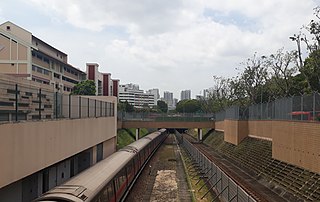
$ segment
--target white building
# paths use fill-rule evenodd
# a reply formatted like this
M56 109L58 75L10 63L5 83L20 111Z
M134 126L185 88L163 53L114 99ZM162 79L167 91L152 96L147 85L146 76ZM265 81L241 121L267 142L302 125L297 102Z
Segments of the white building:
M191 90L183 90L182 92L181 90L181 95L180 100L190 100L191 98Z
M154 105L157 105L157 102L160 98L159 89L150 89L145 92L148 94L153 94L154 96Z
M126 101L130 104L137 108L141 108L145 106L149 106L149 107L153 106L157 104L155 100L155 95L153 94L148 93L144 93L144 91L140 89L139 90L139 85L130 83L130 84L119 85L119 100L120 102L124 102Z
M163 101L165 101L167 103L169 111L170 110L176 109L175 108L173 96L173 93L168 91L165 91L164 94Z

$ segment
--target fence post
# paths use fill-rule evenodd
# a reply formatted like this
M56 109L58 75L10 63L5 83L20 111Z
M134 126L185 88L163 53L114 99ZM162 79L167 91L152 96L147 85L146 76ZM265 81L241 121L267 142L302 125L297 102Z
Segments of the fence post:
M317 120L316 119L316 115L315 111L316 103L315 105L316 101L316 92L314 92L313 95L313 121Z
M81 118L81 96L77 97L79 98L79 118Z
M71 118L71 98L72 98L71 94L69 94L69 118Z
M56 115L55 117L57 120L58 116L58 92L55 92L55 111Z
M303 96L302 94L300 101L301 101L300 106L301 104L300 108L302 113L303 109ZM300 119L301 120L303 120L303 115L301 112Z
M90 101L89 97L87 102L88 112L88 117L90 117Z
M95 118L96 116L96 98L95 100Z
M15 116L15 121L18 121L18 84L16 84L15 87L15 112L16 118Z
M100 101L100 117L102 117L102 101Z
M42 101L41 96L42 98L41 87L39 90L39 120L41 120L41 107Z

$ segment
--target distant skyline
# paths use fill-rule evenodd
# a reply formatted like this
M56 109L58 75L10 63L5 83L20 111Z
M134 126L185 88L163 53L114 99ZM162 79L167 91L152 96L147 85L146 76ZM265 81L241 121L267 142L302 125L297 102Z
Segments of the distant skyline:
M175 98L179 98L182 89L191 89L193 98L205 89L213 86L213 75L229 77L235 76L240 63L252 56L256 52L260 55L269 55L283 47L288 51L296 48L295 44L289 40L289 36L299 32L302 26L309 23L313 16L313 8L320 4L320 0L271 0L267 1L239 0L220 1L216 0L178 0L174 1L126 0L116 1L52 0L2 0L0 6L0 23L10 21L28 30L35 36L41 39L58 49L68 54L69 63L85 72L86 62L92 62L99 63L100 71L112 73L113 77L120 79L121 84L134 83L146 90L156 88L161 89L161 94L165 91L173 92Z

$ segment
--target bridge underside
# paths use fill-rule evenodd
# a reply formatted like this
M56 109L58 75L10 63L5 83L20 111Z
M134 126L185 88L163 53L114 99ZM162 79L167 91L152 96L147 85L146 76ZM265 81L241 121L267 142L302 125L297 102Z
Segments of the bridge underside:
M179 121L175 122L171 121L162 121L164 122L159 121L155 122L156 121L124 121L122 122L118 122L118 128L178 128L215 128L215 123L214 121L198 122L183 122Z

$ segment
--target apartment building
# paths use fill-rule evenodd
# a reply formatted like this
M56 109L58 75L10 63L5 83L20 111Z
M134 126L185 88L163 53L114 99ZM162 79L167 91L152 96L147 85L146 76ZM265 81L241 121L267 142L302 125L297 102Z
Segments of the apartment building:
M155 100L156 95L154 94L149 93L145 93L143 90L139 89L139 85L135 84L125 84L119 86L119 100L120 102L124 102L126 101L130 104L137 108L144 108L142 107L147 106L149 107L157 105L157 104Z
M105 88L97 85L97 96L75 96L70 94L75 84L87 78L87 74L68 63L68 55L36 37L30 32L10 22L0 24L0 161L0 201L28 202L57 185L61 184L70 178L113 153L116 149L117 113L117 98L112 96L117 94L119 80L112 80L108 74L110 80L108 80L109 87ZM105 82L98 73L94 78L98 84Z
M70 93L74 85L81 81L86 79L86 73L68 63L68 55L36 37L30 32L8 21L0 25L0 73L3 74L13 75L17 77L22 77L43 84L51 86L56 91Z
M119 97L119 80L117 79L112 79L110 73L100 73L98 67L100 66L96 63L87 63L86 66L87 79L89 80L93 80L95 82L96 90L96 95L108 96L112 96Z
M180 101L181 100L190 100L191 98L191 90L185 90L181 91Z

